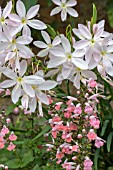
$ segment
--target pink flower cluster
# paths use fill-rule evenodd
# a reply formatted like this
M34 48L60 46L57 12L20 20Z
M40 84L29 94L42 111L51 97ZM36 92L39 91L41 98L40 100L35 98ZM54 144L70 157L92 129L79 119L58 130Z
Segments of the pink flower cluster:
M13 133L15 132L10 132L9 128L5 125L4 124L0 132L0 149L6 148L5 147L5 145L9 145L7 146L7 150L11 151L15 149L16 145L12 144L14 143L12 142L17 140L17 136ZM7 119L6 122L9 123L10 121L9 120L11 119Z
M54 104L50 105L49 113L52 117L49 121L50 125L52 129L50 133L54 142L50 146L48 143L48 149L46 150L53 152L54 158L52 159L56 158L57 164L61 164L64 169L68 170L84 168L84 170L92 170L92 167L93 163L89 158L91 152L92 142L93 140L94 142L95 147L99 148L104 145L105 141L97 136L96 131L100 127L100 123L99 119L97 115L97 110L96 106L97 102L97 97L102 97L99 93L94 94L94 92L98 89L100 85L98 85L95 81L91 80L91 82L88 82L86 93L82 92L77 93L77 98L69 96L66 97L69 99L61 102L57 102L54 106ZM96 97L91 97L95 95ZM90 93L89 91L90 88ZM83 97L84 94L84 99Z

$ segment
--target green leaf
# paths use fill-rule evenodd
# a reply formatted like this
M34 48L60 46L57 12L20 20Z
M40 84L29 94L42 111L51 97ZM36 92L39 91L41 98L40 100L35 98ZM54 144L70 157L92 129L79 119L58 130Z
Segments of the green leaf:
M31 170L40 170L40 168L38 164Z
M11 159L13 160L9 160L7 163L7 166L12 169L20 168L20 160L18 159Z
M97 149L95 153L94 160L94 169L97 170L98 170L98 161L100 149Z
M21 168L25 167L25 166L34 160L34 158L31 152L29 150L29 152L24 154L22 160L21 164Z
M57 34L54 29L55 28L53 28L49 25L47 25L47 31L53 39L55 38Z
M93 15L91 21L92 25L96 23L97 19L97 10L95 4L93 4Z
M8 115L13 112L13 111L16 106L15 104L11 104L11 105L7 107L6 111L6 115Z
M107 149L109 153L110 151L111 145L113 136L113 132L111 132L108 137L107 140Z
M51 129L51 128L48 124L45 128L44 126L44 130L40 133L33 139L30 141L34 141L39 138Z
M108 170L113 170L113 167L108 167Z
M109 120L105 120L104 124L102 128L101 135L102 137L104 134L106 129L109 122Z

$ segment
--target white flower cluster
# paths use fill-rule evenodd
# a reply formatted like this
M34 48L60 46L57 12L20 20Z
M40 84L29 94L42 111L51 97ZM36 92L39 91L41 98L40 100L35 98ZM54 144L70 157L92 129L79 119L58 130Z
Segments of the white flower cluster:
M101 75L105 77L108 75L113 76L113 35L109 33L104 31L104 20L96 24L91 25L91 22L87 22L87 25L78 24L78 29L73 28L73 33L80 39L77 42L73 36L70 42L67 37L62 34L58 35L52 40L48 33L44 29L48 28L43 22L32 18L37 15L40 6L36 5L32 7L26 12L25 6L21 0L18 0L16 4L16 13L12 13L12 1L9 1L8 5L2 10L0 6L0 70L3 74L9 78L9 80L6 80L0 83L0 88L5 88L14 87L11 94L12 99L13 103L17 103L21 97L22 106L26 109L30 108L31 113L35 111L37 106L37 100L40 107L42 103L49 104L49 99L46 94L42 92L54 88L57 84L62 82L65 79L72 81L75 87L79 89L80 87L80 81L85 84L88 79L98 79L94 71L96 68ZM39 41L34 41L33 44L38 47L42 49L36 56L43 57L48 56L49 60L47 62L47 68L51 70L45 75L45 77L49 77L57 74L56 81L48 80L44 80L44 74L41 70L37 72L33 75L25 76L27 68L27 59L32 58L34 55L32 51L28 46L33 40L31 36L31 31L29 27L39 30L41 30L42 37L44 38L45 42ZM77 12L71 7L75 6L77 2L74 0L65 1L67 0L52 0L55 4L59 6L52 10L51 15L53 15L61 11L61 18L63 22L67 17L67 13L74 17L78 16ZM39 111L42 113L41 106Z

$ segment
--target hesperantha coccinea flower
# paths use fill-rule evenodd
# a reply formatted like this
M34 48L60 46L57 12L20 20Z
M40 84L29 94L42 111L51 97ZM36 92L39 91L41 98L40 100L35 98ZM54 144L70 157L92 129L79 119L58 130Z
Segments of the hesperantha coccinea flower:
M99 101L98 94L96 97L95 91L97 89L100 91L103 90L99 88L100 85L95 81L90 79L87 83L87 90L83 92L84 91L80 91L80 92L76 94L76 99L75 97L67 96L67 100L63 100L63 98L62 97L62 102L57 102L55 105L53 104L50 105L49 112L51 116L51 118L49 121L51 127L51 131L49 133L53 139L51 145L47 145L48 149L47 150L51 152L53 156L51 156L51 159L56 160L57 164L61 164L62 168L68 170L77 169L92 170L93 163L91 159L90 158L92 143L92 141L95 141L94 146L98 148L102 147L104 145L105 141L99 137L98 136L95 129L99 129L100 125L100 123L97 110L96 105ZM84 95L84 100L81 100L81 95ZM95 95L95 97L92 97L92 94ZM102 96L100 95L100 97L104 97Z
M61 12L61 20L64 21L67 19L67 14L68 14L73 17L78 17L78 14L76 10L72 8L72 7L76 6L77 2L76 0L52 0L53 3L59 6L57 7L56 7L51 11L50 15L52 16Z

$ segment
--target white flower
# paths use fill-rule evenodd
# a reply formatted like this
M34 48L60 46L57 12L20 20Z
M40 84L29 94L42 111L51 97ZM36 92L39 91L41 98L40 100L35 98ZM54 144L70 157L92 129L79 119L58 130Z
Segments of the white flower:
M3 74L11 79L12 80L7 80L3 81L0 85L0 88L8 88L13 86L16 85L13 89L12 92L11 96L12 98L13 103L16 103L19 99L20 95L21 97L22 89L23 89L26 94L31 97L35 97L35 93L33 87L32 89L32 85L36 85L41 83L44 82L44 79L36 75L24 76L25 71L26 73L27 66L27 62L24 60L22 60L20 64L21 70L18 71L18 73L16 73L12 70L10 68L4 67L0 68L0 70Z
M42 57L47 56L45 55L49 55L48 54L51 50L52 49L56 46L60 44L61 42L61 40L59 36L56 36L53 41L52 43L51 40L51 39L48 33L44 31L41 31L42 36L44 39L46 43L45 43L41 41L34 41L33 44L38 47L40 48L44 48L44 49L40 51L37 55L37 56Z
M12 9L12 1L9 1L6 6L3 10L3 12L0 5L0 30L1 32L3 27L4 29L4 25L7 23L8 19L6 19L10 13Z
M16 4L16 8L17 14L10 14L9 16L10 20L11 20L18 23L19 26L18 26L17 30L20 31L23 27L23 34L31 36L31 32L28 26L29 26L35 29L40 30L46 29L47 27L43 22L35 19L31 19L36 16L39 10L40 5L36 5L30 8L26 14L26 10L24 4L21 0L18 0Z
M70 1L64 0L52 0L54 4L55 2L55 4L59 6L57 7L52 10L50 15L52 16L59 13L60 11L61 13L61 20L64 21L67 19L67 13L72 16L74 17L78 17L78 14L76 10L72 8L70 8L74 6L78 3L77 2L76 0L68 0Z
M38 101L39 107L39 112L41 116L43 115L42 108L42 104L40 103L43 103L47 105L49 105L49 99L47 95L43 92L41 91L47 91L54 88L58 83L55 81L49 80L45 80L47 81L43 80L45 81L39 84L33 85L32 84L33 91L34 89L35 96L33 97L28 97L25 95L23 95L21 102L22 100L22 106L26 109L28 109L29 106L31 112L34 112L36 109L37 105L37 101ZM35 75L41 78L44 76L40 74L40 71L35 74Z
M104 29L104 25L105 21L104 20L100 21L98 24L94 24L92 30L91 29L91 24L89 21L88 24L89 25L85 26L82 24L78 24L78 29L74 28L73 31L76 36L81 40L79 41L74 43L74 48L80 50L84 49L86 50L85 54L85 58L88 63L90 63L90 62L93 58L93 57L95 54L95 49L94 47L99 43L100 45L102 40L103 40L102 36L103 38Z
M0 52L1 50L3 54L4 52L6 56L5 58L5 62L9 61L13 62L11 61L13 60L15 64L15 68L16 68L20 69L20 65L19 62L20 58L30 58L34 56L33 52L26 46L24 45L27 45L31 43L32 42L32 38L28 36L20 36L16 37L10 30L9 27L4 27L4 31L5 32L1 33Z
M73 82L74 86L78 89L80 89L80 81L84 84L86 84L86 81L91 78L94 80L98 79L97 78L96 74L92 71L88 70L84 70L79 68L74 68L72 72L71 73L69 80Z
M57 47L53 49L51 49L51 54L49 55L50 59L48 63L48 66L46 67L50 68L54 68L63 64L66 63L68 64L71 63L78 67L82 69L88 69L88 66L86 62L82 59L84 55L84 50L80 51L79 50L77 51L71 52L71 47L70 43L68 39L62 35L61 37L62 47Z

